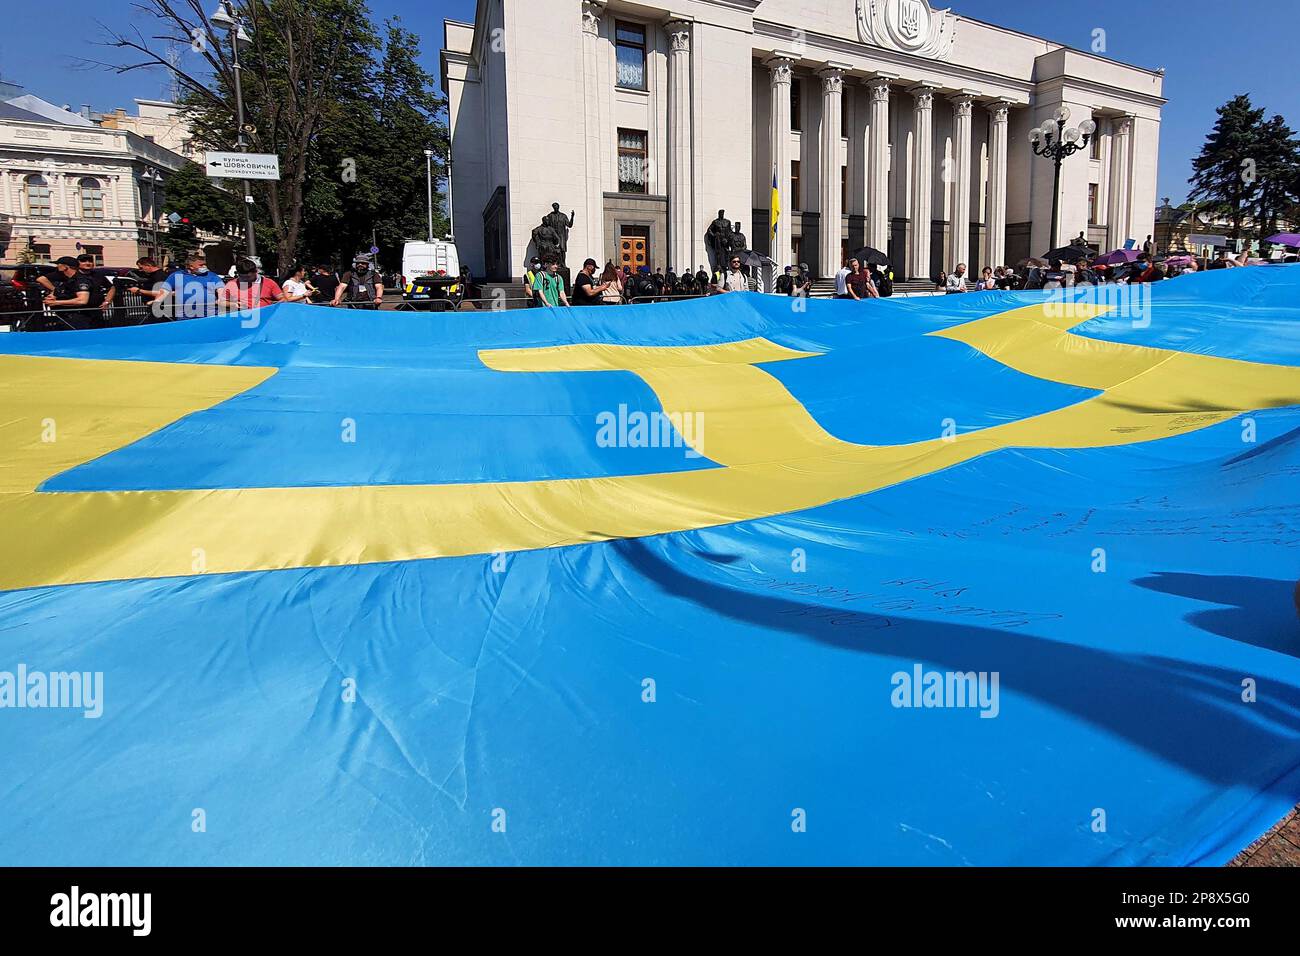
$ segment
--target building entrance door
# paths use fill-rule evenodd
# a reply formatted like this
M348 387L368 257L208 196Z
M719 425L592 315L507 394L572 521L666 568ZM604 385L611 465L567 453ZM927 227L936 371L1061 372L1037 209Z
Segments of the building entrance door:
M634 272L642 266L648 265L648 227L633 227L629 226L622 229L619 242L620 260L620 266L629 266Z

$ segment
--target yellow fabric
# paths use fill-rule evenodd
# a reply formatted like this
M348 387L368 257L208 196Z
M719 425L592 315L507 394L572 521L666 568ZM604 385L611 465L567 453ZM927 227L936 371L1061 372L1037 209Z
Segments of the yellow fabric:
M770 202L770 232L769 239L774 240L777 233L777 228L780 216L780 199L777 181L777 170L774 168Z
M896 446L862 446L831 437L777 380L751 363L781 360L816 361L816 354L788 350L762 339L709 346L663 348L593 345L481 352L482 362L500 371L627 369L647 381L666 411L703 412L704 432L698 450L724 467L675 473L551 481L434 485L51 493L33 492L39 481L258 383L275 370L10 357L0 369L25 378L27 389L0 388L0 444L7 462L0 490L0 588L194 574L194 550L202 549L208 573L350 564L533 549L691 529L805 509L921 476L1003 447L1084 447L1129 444L1195 430L1252 409L1300 404L1300 369L1108 343L1070 335L1068 328L1105 310L1089 306L1058 316L1048 304L1026 307L933 334L960 341L1025 374L1104 390L1102 394L1072 406L980 431ZM54 452L33 441L45 416L73 424L72 444ZM155 404L123 421L114 396L141 394L141 376L153 377Z

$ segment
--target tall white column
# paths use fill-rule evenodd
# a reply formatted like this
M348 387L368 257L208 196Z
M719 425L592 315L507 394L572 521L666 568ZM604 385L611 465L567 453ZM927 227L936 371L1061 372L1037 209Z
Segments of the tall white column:
M971 129L972 95L962 93L952 98L954 119L953 126L953 166L951 170L952 190L952 206L950 248L949 260L945 265L948 271L954 270L959 263L967 263L969 276L977 267L969 262L969 239L971 216Z
M1111 146L1110 195L1109 210L1110 243L1112 248L1119 248L1128 237L1130 227L1131 167L1130 145L1133 115L1127 115L1114 118Z
M841 253L841 133L840 129L843 70L833 65L818 72L822 82L822 106L820 120L819 163L819 272L822 277L832 276L839 270Z
M770 257L780 266L793 264L791 216L792 212L791 189L791 87L793 59L781 56L775 56L766 61L770 71L771 108L770 113L770 153L775 170L780 209L775 235L772 239Z
M601 114L599 100L601 85L599 66L599 25L604 6L588 0L582 3L582 47L585 130L585 194L583 231L587 238L587 250L582 253L583 258L590 255L601 260L612 255L613 250L604 246L603 182L601 156L602 138L599 128ZM570 261L567 265L576 273L576 266Z
M882 251L887 251L890 231L889 200L889 116L890 76L876 76L868 81L869 103L869 135L867 161L868 168L867 235L868 245Z
M668 65L668 166L667 170L669 254L668 265L676 270L692 268L692 253L691 230L693 203L691 175L692 154L691 99L691 23L673 19L664 26L669 42Z
M1008 115L1010 104L1006 101L996 101L989 106L991 117L989 156L988 207L986 226L988 252L983 265L1005 265L1006 241L1007 175Z
M912 164L911 217L912 231L908 267L909 277L930 278L933 195L933 174L934 166L932 125L933 87L920 84L909 91L913 98L913 126L914 130Z

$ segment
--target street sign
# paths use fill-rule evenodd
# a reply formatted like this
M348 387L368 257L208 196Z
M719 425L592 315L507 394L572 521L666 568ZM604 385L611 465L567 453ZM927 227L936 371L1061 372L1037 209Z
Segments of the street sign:
M168 220L173 224L179 223L182 218L178 213L173 212L167 216Z
M229 152L208 152L206 158L206 173L209 178L279 180L280 176L278 158L276 154L264 154Z
M369 250L371 255L377 255L379 251L377 246L372 245Z

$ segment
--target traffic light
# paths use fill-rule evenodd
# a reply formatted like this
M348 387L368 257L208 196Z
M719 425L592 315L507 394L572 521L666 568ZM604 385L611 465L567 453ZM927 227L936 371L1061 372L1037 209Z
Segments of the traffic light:
M168 230L170 237L177 241L186 242L192 241L195 237L195 228L188 217L182 217L169 223Z

